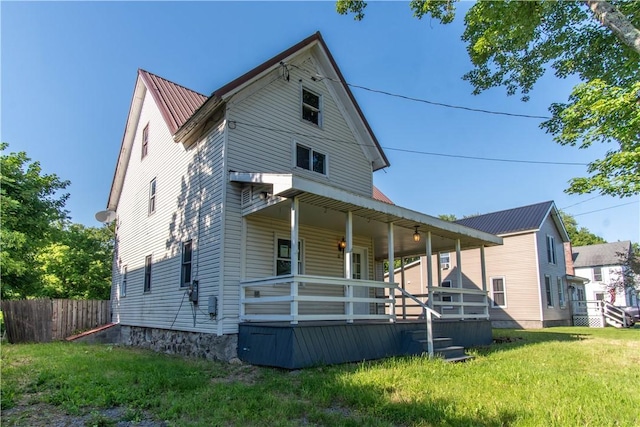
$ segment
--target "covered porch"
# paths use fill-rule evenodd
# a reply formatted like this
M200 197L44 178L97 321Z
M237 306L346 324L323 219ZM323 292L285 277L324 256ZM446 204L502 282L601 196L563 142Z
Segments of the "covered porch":
M468 325L472 322L484 322L489 325L485 274L482 290L445 288L447 295L457 295L445 300L436 296L444 291L433 282L437 272L431 264L432 253L455 251L459 260L462 249L479 248L484 273L484 247L502 244L501 238L388 203L359 195L291 174L230 173L230 181L240 186L245 249L244 264L255 258L255 263L245 266L240 284L240 341L243 329L250 327L254 336L257 327L273 328L288 325L288 329L299 331L322 322L326 333L329 326L359 325L345 330L356 330L366 323L369 330L387 327L389 331L406 329L392 325L401 323L426 331L427 353L434 354L434 322ZM415 257L427 255L428 293L418 296L409 294L390 279L384 281L384 261L392 265L396 258ZM260 246L265 253L268 249L266 227L277 229L271 233L274 267L264 261L268 256L254 251ZM322 345L334 345L329 337ZM403 354L400 345L393 354ZM239 355L243 349L239 343Z

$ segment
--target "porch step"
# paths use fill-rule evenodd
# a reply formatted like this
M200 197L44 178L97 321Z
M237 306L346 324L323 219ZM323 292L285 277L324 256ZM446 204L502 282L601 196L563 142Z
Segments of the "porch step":
M462 362L473 358L474 357L466 355L464 347L453 345L453 341L452 338L444 337L433 338L434 353L436 357L442 358L446 361L451 362ZM424 354L428 352L428 343L425 330L420 329L420 330L409 331L405 332L405 339L408 343L404 346L407 350L407 354Z

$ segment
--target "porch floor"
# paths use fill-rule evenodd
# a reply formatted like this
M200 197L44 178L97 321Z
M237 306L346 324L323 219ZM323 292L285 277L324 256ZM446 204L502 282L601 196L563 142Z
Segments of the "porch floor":
M294 369L316 366L354 362L406 355L420 355L423 351L412 346L410 340L413 332L426 330L425 320L400 320L394 323L381 321L355 321L351 323L340 321L323 321L301 322L295 325L285 322L247 322L239 324L238 349L238 357L245 362L257 365ZM490 320L433 320L434 338L451 338L454 345L466 347L491 344L492 340Z

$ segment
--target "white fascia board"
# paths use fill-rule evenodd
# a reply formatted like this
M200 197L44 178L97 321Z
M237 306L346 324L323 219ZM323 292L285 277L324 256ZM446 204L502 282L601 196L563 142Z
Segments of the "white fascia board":
M230 172L229 177L230 182L252 183L257 184L269 184L273 186L273 195L276 195L292 188L293 178L292 174L279 174L261 173L239 172Z
M141 113L143 101L147 90L141 78L138 76L136 83L126 124L121 147L117 162L107 206L108 209L116 212L122 190L123 185L131 155L131 150Z

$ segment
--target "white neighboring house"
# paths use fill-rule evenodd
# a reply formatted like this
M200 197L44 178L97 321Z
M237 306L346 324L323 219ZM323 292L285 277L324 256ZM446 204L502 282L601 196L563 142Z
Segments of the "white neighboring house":
M222 360L237 357L252 363L290 368L384 357L402 352L401 337L407 327L395 322L390 295L397 284L383 282L384 260L459 249L481 248L503 244L499 237L392 204L373 186L373 173L390 164L320 34L316 33L206 96L139 69L107 208L117 214L116 248L112 294L113 320L121 325L123 343ZM477 322L483 333L466 333L479 344L491 343L490 325L486 317ZM467 320L458 327L469 331L474 323Z
M621 241L610 243L572 247L575 275L590 279L590 282L585 285L586 299L592 301L605 301L621 307L638 305L638 291L633 289L622 290L618 289L615 293L610 291L610 285L621 280L625 266L621 265L621 255L629 255L632 250L631 241Z

